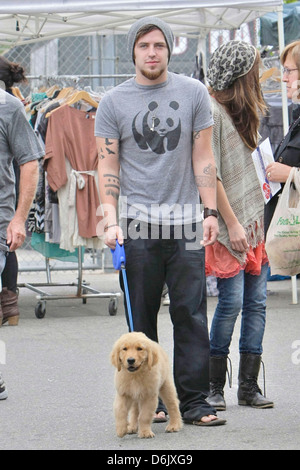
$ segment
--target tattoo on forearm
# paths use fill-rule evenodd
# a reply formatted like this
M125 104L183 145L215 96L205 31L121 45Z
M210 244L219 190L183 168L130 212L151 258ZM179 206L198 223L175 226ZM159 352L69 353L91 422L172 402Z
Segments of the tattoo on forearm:
M203 169L203 173L207 175L214 176L215 176L215 169L212 164L209 164L208 166Z
M110 195L116 199L117 200L118 200L120 191L120 180L118 176L111 174L104 174L105 181L106 195Z
M193 136L192 142L194 147L194 143L196 139L200 138L200 131L196 131L198 132L194 132L192 138Z
M116 152L110 149L109 146L113 145L114 142L111 141L107 138L105 138L105 147L103 150L102 146L98 152L98 157L101 161L103 159L108 155L116 155Z
M212 188L215 187L215 178L206 176L196 176L195 179L196 185L199 187L208 187Z
M105 194L107 195L111 195L113 197L117 200L119 199L119 192L116 192L111 189L107 189Z
M113 144L113 142L112 142L107 138L105 138L105 140L106 150L108 154L114 154L115 156L115 152L110 149L109 146Z
M211 188L216 186L216 171L215 167L211 164L207 165L203 170L204 175L195 175L195 181L197 186L200 187L211 187Z
M120 178L118 176L111 174L104 174L103 176L108 179L106 180L110 182L111 181L115 182L119 184Z
M105 158L104 153L103 155L103 150L101 147L100 150L98 152L98 158L101 160Z

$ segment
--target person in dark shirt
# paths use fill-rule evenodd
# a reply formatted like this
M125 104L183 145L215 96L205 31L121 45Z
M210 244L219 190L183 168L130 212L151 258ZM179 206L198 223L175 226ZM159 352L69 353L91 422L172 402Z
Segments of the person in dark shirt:
M8 321L9 325L17 325L19 318L18 298L17 293L18 263L17 257L15 251L10 251L7 256L5 266L2 275L2 286L3 288L0 297L1 301L0 306L2 313L2 324ZM5 87L5 91L10 94L19 98L20 96L15 94L13 86L14 84L27 81L25 74L24 68L19 64L8 61L4 56L0 56L0 79L3 83ZM19 183L20 172L19 167L15 160L13 160L13 165L16 182L16 204L18 199Z
M278 182L282 184L282 188L287 180L292 167L300 167L300 104L299 96L300 62L300 39L287 45L281 54L280 59L283 69L283 80L286 84L287 88L287 98L293 102L293 119L289 129L286 135L275 151L273 162L267 166L266 171L268 180L272 182ZM271 198L265 208L265 237L266 235L278 201L278 197L282 191L281 190Z

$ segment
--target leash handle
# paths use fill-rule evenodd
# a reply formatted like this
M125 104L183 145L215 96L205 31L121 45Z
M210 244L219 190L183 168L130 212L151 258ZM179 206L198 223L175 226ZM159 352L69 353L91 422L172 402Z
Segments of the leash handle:
M113 262L113 265L116 270L120 270L122 266L122 264L125 266L126 261L124 245L120 245L116 239L116 248L113 250L112 248L111 250Z
M122 274L123 281L126 301L128 317L129 319L129 323L130 331L132 332L134 331L132 314L131 307L129 292L126 271L125 267L126 259L124 245L120 245L116 240L116 246L115 250L110 249L112 254L113 260L113 265L116 270L121 270Z

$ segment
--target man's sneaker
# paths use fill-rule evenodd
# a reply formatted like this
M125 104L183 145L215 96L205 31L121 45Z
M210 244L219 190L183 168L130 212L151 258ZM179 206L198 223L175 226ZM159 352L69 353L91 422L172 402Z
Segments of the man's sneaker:
M8 395L3 378L2 377L1 372L0 374L0 400L4 400L8 398Z

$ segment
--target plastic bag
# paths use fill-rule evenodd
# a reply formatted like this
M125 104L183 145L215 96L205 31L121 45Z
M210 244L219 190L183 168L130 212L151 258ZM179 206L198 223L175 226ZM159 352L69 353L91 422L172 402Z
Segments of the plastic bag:
M291 171L280 196L272 219L267 233L266 242L266 250L269 260L272 275L277 274L294 276L300 272L300 172L297 168L293 167Z

